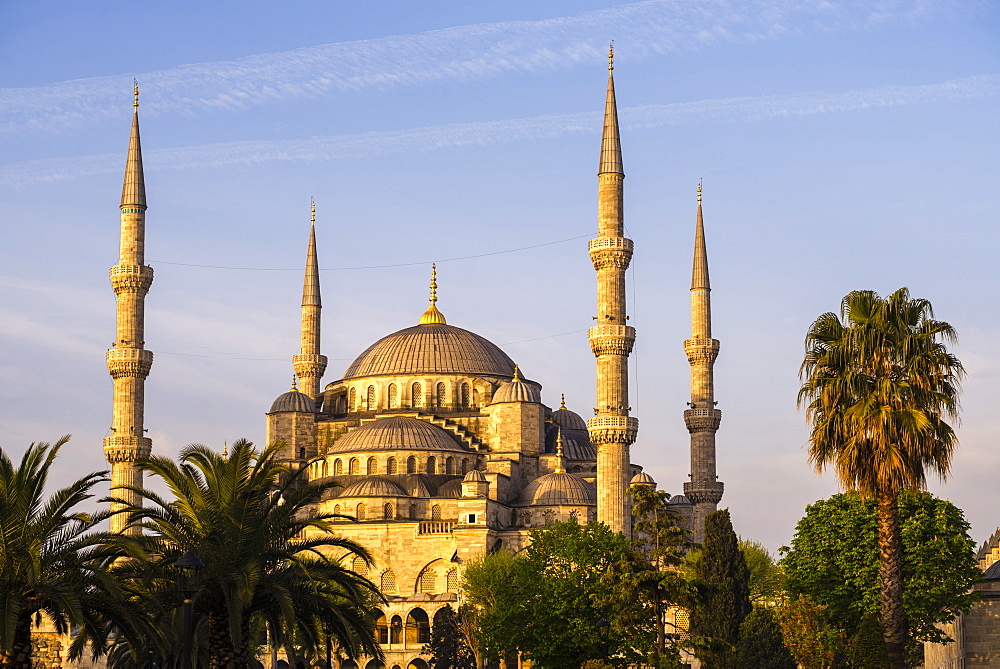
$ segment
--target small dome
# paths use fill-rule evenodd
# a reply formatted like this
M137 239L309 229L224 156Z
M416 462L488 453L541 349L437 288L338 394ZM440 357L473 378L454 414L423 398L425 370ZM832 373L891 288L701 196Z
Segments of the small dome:
M269 413L288 412L297 412L316 413L316 407L315 402L307 395L293 388L293 389L277 397L272 404Z
M357 497L392 497L407 496L407 493L396 483L387 479L376 477L371 477L355 482L344 489L338 497L344 498Z
M462 480L457 478L448 481L439 487L435 496L443 498L460 498L462 495Z
M1000 580L1000 561L994 562L991 566L986 569L983 576L982 581L996 581Z
M469 452L460 446L452 434L429 422L406 416L380 418L365 424L349 432L336 441L328 452L333 453L379 450L437 450Z
M521 379L518 366L515 366L512 380L509 382L502 383L494 394L490 403L495 404L513 402L524 402L541 403L540 391L537 385L530 382L526 382Z
M672 497L669 502L670 505L691 505L690 500L684 495L679 494Z
M574 474L557 472L545 475L529 483L522 493L518 503L540 506L571 505L591 505L596 504L596 491L590 484Z
M471 470L463 477L463 482L468 482L483 483L487 481L487 480L481 471L477 470Z
M655 488L656 484L655 480L650 475L645 472L640 472L631 478L630 485L647 485Z
M562 406L560 409L552 412L552 419L555 424L560 426L565 430L574 430L587 431L587 424L580 415Z

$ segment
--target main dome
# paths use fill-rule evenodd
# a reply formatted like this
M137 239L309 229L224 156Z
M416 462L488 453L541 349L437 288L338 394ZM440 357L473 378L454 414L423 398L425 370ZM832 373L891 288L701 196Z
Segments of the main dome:
M354 360L344 373L344 380L387 375L391 376L455 374L513 377L514 363L501 349L481 336L464 329L442 323L432 323L409 327L384 337L373 344Z

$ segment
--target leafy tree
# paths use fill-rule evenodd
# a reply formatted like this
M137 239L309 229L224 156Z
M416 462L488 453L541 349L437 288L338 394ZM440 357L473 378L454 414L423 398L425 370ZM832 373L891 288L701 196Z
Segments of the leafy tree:
M892 669L900 669L905 666L904 651L906 637L903 598L902 547L897 497L904 488L923 488L928 468L944 478L948 472L957 439L947 420L957 419L959 382L964 372L961 362L941 343L955 341L955 330L947 323L934 320L932 306L926 299L912 299L905 287L884 298L872 291L852 291L842 301L840 317L833 313L822 314L810 327L805 340L806 353L799 373L804 381L799 393L799 404L805 406L812 425L809 460L820 470L832 465L842 485L876 501L880 575L880 614Z
M697 655L706 669L732 667L733 653L738 643L740 625L751 610L749 595L749 572L743 553L739 550L737 537L733 529L728 509L712 512L705 518L705 540L695 567L696 574L709 586L702 599L692 607L690 618L691 635L699 637L708 637L723 643L697 650Z
M833 666L838 654L842 651L844 644L844 633L830 624L826 616L827 607L814 601L806 595L789 600L775 609L781 628L784 642L798 664L804 669L828 669Z
M810 505L799 522L791 546L782 548L789 588L793 593L808 594L813 600L828 606L829 619L850 637L856 633L864 615L879 611L879 580L876 501L847 492ZM898 498L902 543L903 602L906 622L905 637L910 647L914 648L924 641L944 642L947 638L936 625L953 620L958 612L968 610L974 600L970 587L982 576L974 557L975 544L968 534L969 526L960 510L948 501L939 499L926 492L905 489Z
M479 655L491 660L497 660L518 649L521 643L525 643L524 632L529 623L529 612L526 602L535 589L523 558L518 558L505 549L469 560L463 572L462 590L471 614L466 620L475 620L477 624L472 632L475 640L473 648L477 653L477 666L484 666Z
M784 597L786 589L784 570L765 547L759 542L740 538L739 543L739 549L743 553L749 572L749 579L750 601L755 606L776 604Z
M781 629L770 608L758 604L744 620L740 627L740 639L736 655L735 666L759 669L796 669L796 663L791 653L785 644Z
M883 631L875 613L869 612L864 615L859 626L857 633L852 641L850 654L851 664L854 669L888 669L888 657L885 644Z
M87 630L104 629L111 623L122 633L138 636L143 622L124 605L124 595L111 572L111 562L122 554L106 544L109 534L92 531L95 525L108 517L106 513L88 514L77 510L82 502L92 497L92 487L107 480L106 472L91 473L46 497L45 488L49 473L60 449L69 439L68 434L54 444L32 443L24 453L19 464L15 465L4 450L0 450L0 668L31 668L31 623L33 617L43 615L53 622L58 633L66 634L73 625ZM84 647L81 642L71 648L72 657L79 657ZM103 650L104 639L97 639L97 651Z
M129 562L124 568L134 587L137 604L143 605L165 630L173 629L182 600L177 590L174 563L183 552L194 550L205 564L193 606L198 627L203 625L209 648L209 667L249 667L253 659L254 630L267 630L274 643L291 650L292 641L307 654L323 646L322 620L329 615L340 651L352 658L362 654L380 657L370 611L382 601L377 588L366 579L340 565L339 559L348 553L369 557L362 547L333 533L332 515L310 513L310 509L333 483L305 483L300 476L304 469L291 470L275 459L281 443L258 452L249 441L239 440L227 458L202 445L190 445L180 453L179 464L162 457L150 457L141 467L161 478L172 496L164 497L150 489L133 489L146 503L144 507L126 507L130 524L142 527L143 535L129 539L144 552L145 560ZM135 658L151 650L164 659L178 656L174 638L166 634L129 649Z
M476 666L474 654L466 642L460 626L461 611L457 613L449 604L435 613L432 631L431 642L425 646L424 651L430 655L430 663L437 669L447 669Z

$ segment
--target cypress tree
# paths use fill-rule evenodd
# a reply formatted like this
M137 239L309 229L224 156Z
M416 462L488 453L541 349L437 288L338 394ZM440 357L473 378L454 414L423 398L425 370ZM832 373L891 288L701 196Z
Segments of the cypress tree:
M857 632L852 642L850 655L852 667L856 669L888 669L889 663L883 630L875 613L868 612L862 618Z
M704 669L727 669L734 666L734 656L739 640L740 625L750 612L752 607L749 596L749 571L743 554L739 548L737 536L733 529L728 508L708 514L705 520L705 540L695 569L696 575L708 585L707 590L699 603L692 608L690 622L691 636L711 638L719 642L696 652Z
M785 645L780 627L771 610L763 606L757 606L744 620L740 627L740 639L737 652L735 666L759 669L795 669L797 665L791 653Z

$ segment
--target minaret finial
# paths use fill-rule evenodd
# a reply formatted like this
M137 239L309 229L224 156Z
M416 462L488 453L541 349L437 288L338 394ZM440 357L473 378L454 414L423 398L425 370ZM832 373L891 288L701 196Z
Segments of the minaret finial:
M561 394L561 404L560 409L566 410L565 397L565 393Z
M228 458L228 446L227 441L224 441L224 446L222 450L222 457L224 458Z
M430 285L429 306L422 316L419 322L420 325L441 324L446 324L445 316L436 308L437 296L436 264L432 264L432 269Z
M613 54L614 45L614 41L612 40L609 45L608 60L608 68L610 72L614 70L613 62L614 52Z
M315 199L311 197L311 225L315 227L316 215L316 210Z
M702 201L702 180L700 179L697 186L697 202L700 204Z
M556 451L557 458L556 459L555 473L565 473L563 442L561 427L559 427L557 432Z
M298 392L297 383L297 376L293 373L291 388L289 392Z
M134 109L137 109L139 105L139 89L137 79L134 79Z

